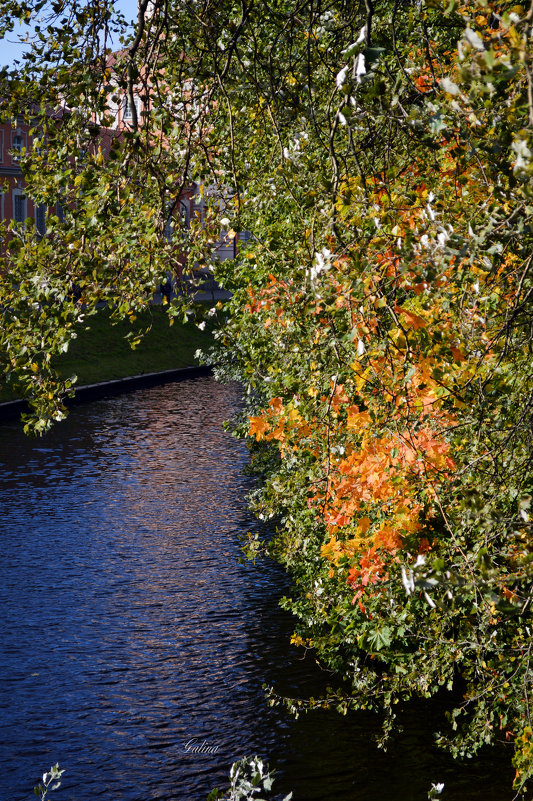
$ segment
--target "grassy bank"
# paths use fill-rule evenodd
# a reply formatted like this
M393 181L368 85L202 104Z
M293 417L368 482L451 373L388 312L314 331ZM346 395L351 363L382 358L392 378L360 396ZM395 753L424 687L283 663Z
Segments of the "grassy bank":
M201 331L191 323L184 325L177 322L169 326L168 317L161 306L153 306L131 323L124 320L112 326L106 308L88 320L90 329L81 332L71 344L67 353L54 361L62 376L67 377L74 374L78 376L78 385L91 384L141 374L195 365L194 354L197 349L209 343L210 334ZM150 330L133 351L125 337L130 331L141 332L150 326ZM14 399L17 395L3 388L0 391L0 402Z

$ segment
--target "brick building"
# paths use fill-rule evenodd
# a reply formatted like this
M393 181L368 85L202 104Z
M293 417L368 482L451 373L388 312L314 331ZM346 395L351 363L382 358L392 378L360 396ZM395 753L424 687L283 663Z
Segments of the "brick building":
M40 233L45 233L47 208L34 202L24 193L24 182L19 161L19 154L24 149L31 149L34 144L29 132L31 127L19 117L14 124L8 122L0 123L0 219L8 221L12 219L22 223L29 217L35 221L35 226Z
M30 129L38 129L38 125L31 125L21 116L16 120L0 122L0 219L8 223L11 219L23 224L28 218L33 219L36 231L42 235L46 232L47 216L52 213L62 219L66 209L58 202L53 209L41 204L36 203L24 192L24 179L20 165L20 154L23 150L30 151L34 145L33 138L30 134ZM172 228L177 224L187 227L195 216L203 217L203 202L196 184L191 183L182 193L174 210L174 220L168 220L164 234L170 239L172 235ZM100 128L100 146L105 157L109 150L113 139L129 128L132 123L133 113L125 96L117 102L110 102L109 110L113 119L110 128ZM215 247L214 257L219 260L230 259L236 257L238 236L229 237L222 232L220 240ZM69 113L68 109L60 108L48 113L50 119L56 119L59 125L64 115ZM134 95L135 110L138 120L142 119L143 107L141 99L138 95ZM111 56L110 68L114 66L115 56ZM208 283L213 283L207 272L205 276ZM241 238L247 238L248 234L244 233ZM98 120L93 118L93 123L98 124Z

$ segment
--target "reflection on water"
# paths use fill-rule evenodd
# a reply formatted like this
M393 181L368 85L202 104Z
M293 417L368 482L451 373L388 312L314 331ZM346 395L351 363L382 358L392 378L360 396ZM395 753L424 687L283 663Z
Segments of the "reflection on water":
M406 801L424 799L431 780L446 781L446 801L500 801L511 797L509 770L497 771L486 761L459 769L428 745L430 728L427 715L410 711L405 732L386 755L376 749L371 737L379 723L369 714L343 718L330 712L293 719L266 707L261 684L272 683L289 692L304 694L319 681L313 665L287 643L292 621L277 608L277 598L287 590L283 574L274 564L239 565L239 535L256 524L248 517L243 498L251 486L242 473L247 450L223 431L222 424L238 406L237 387L216 385L210 378L145 390L74 409L67 420L39 441L25 439L15 425L0 428L0 511L1 529L0 602L2 613L0 709L1 715L0 800L28 799L41 771L58 761L66 770L56 801L103 799L110 801L202 801L213 786L224 784L231 761L245 754L260 753L279 769L278 791L295 789L295 801ZM210 753L195 753L192 748L203 743Z

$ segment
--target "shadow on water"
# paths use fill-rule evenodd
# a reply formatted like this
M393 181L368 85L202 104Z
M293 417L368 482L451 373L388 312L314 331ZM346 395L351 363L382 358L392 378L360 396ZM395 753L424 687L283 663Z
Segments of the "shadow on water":
M109 801L202 801L213 786L225 784L231 761L245 754L261 753L279 770L278 790L295 789L295 801L424 801L431 781L446 781L445 801L501 801L511 798L509 761L505 750L460 767L432 747L429 709L410 708L404 715L405 731L384 755L372 741L380 722L369 714L341 717L328 711L294 719L265 705L263 682L297 693L314 692L324 679L312 661L288 643L293 623L276 602L288 589L285 576L275 563L239 564L239 535L255 526L243 501L252 484L242 473L247 449L223 431L222 424L239 406L238 388L199 380L154 388L80 407L41 440L27 440L15 425L0 428L1 529L0 602L2 609L0 798L4 801L28 800L41 772L57 761L66 769L57 800L105 799Z

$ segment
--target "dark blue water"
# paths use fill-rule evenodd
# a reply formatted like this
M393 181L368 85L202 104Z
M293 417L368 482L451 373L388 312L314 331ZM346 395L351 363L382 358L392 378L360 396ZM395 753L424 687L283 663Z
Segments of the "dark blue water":
M221 424L239 408L238 388L201 379L147 390L74 409L67 420L39 441L25 438L17 425L0 427L0 606L3 618L0 663L0 800L29 799L41 773L57 761L66 771L61 789L52 795L52 801L149 801L202 801L213 787L224 785L233 759L258 752L279 770L278 791L294 789L296 801L424 801L432 781L445 781L444 801L499 801L512 798L507 753L458 767L431 746L429 711L409 709L404 716L405 732L384 755L372 742L380 722L369 714L343 718L333 713L312 714L295 720L265 706L263 682L303 697L323 682L319 670L288 642L293 623L277 606L278 597L288 590L284 575L274 563L240 564L240 536L257 524L248 516L244 499L252 484L241 472L247 457L245 447L225 433ZM193 745L203 745L210 753L194 753Z

